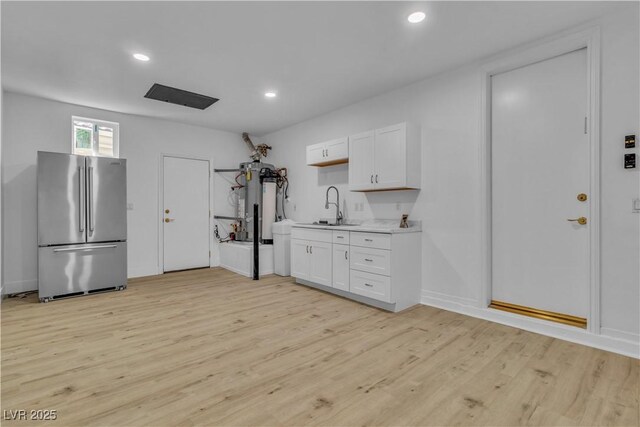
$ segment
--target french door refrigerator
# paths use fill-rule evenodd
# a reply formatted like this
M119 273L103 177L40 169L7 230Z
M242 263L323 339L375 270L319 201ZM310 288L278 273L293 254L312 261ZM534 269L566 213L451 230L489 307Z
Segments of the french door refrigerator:
M80 295L109 290L122 290L126 288L127 268L126 159L85 156L46 152L38 152L37 167L38 214L38 280L39 298L42 303L56 298Z

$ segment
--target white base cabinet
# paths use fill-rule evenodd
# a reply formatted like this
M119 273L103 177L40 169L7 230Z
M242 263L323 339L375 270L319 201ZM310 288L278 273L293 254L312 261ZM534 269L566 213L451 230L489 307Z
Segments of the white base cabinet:
M291 242L291 276L307 280L310 278L310 263L309 248L309 242L307 241L292 239Z
M421 283L421 232L399 233L376 233L355 231L327 230L312 228L294 227L292 231L291 275L296 278L298 283L311 286L371 305L396 312L420 303Z
M331 231L317 230L310 232L302 233L293 229L291 244L291 276L310 281L326 286L332 286L332 256Z
M333 244L333 269L332 288L349 291L350 275L349 246L344 244Z
M309 243L310 267L309 280L322 285L328 286L332 286L332 243L312 241Z

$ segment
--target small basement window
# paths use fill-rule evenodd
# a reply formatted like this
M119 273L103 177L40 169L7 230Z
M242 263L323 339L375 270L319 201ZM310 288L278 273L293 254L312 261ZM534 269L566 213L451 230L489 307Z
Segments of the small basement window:
M81 155L107 157L119 157L119 124L117 123L72 116L72 154Z

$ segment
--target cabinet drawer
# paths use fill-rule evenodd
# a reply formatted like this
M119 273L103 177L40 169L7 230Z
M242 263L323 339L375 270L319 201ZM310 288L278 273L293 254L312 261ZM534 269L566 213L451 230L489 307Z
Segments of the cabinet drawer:
M385 276L353 270L350 271L350 292L374 299L386 302L393 302L392 300L390 278Z
M332 230L328 230L305 228L301 228L293 227L291 237L293 239L314 241L330 243L332 242Z
M382 249L365 248L352 246L350 252L350 268L353 269L387 276L391 275L390 251Z
M350 240L349 232L347 231L333 231L333 243L342 244L349 244Z
M376 233L356 232L350 232L350 244L353 246L367 247L380 249L384 249L391 250L391 235L389 234Z

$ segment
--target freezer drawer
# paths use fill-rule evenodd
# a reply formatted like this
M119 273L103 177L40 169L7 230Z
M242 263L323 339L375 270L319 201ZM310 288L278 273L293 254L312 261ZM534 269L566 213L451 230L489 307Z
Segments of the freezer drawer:
M46 247L40 247L38 255L39 273L38 279L39 295L40 300L66 296L70 294L81 294L93 291L111 288L126 288L127 276L127 245L125 241L116 243L104 243Z

